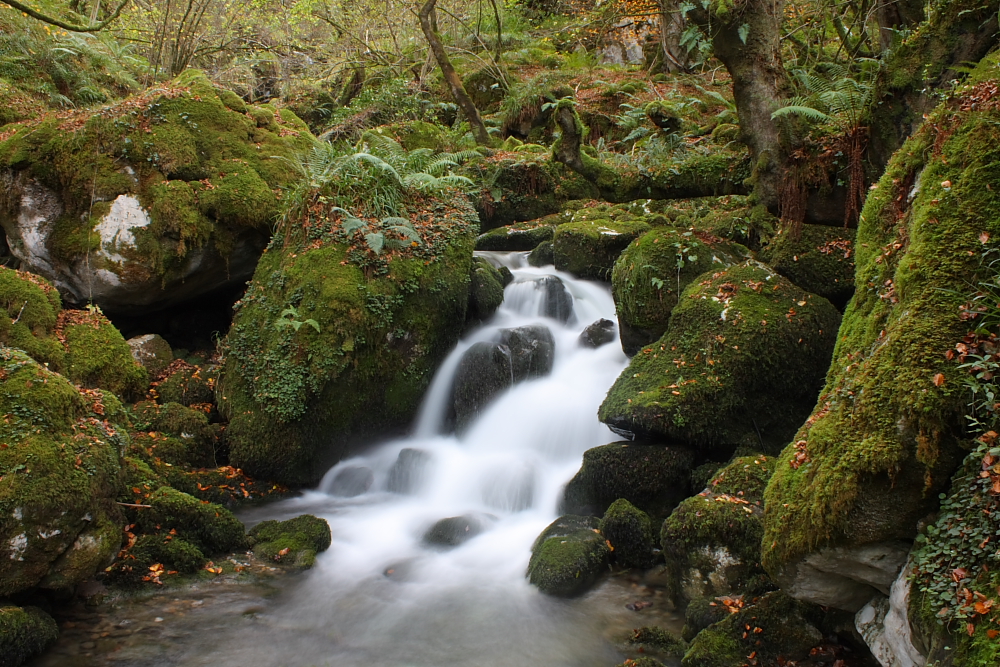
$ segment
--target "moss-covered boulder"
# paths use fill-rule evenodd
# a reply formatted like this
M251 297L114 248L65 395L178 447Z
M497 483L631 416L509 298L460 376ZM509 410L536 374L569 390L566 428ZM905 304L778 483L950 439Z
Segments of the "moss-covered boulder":
M750 255L749 250L742 246L694 229L667 227L649 231L631 243L616 261L611 275L612 291L616 306L623 349L627 355L633 356L643 347L659 339L667 329L671 313L681 293L691 281L707 272L717 271L745 261Z
M623 663L624 667L655 667L664 663L673 664L683 656L687 648L685 642L667 630L656 626L644 626L632 630L625 639L622 647L625 653L631 657ZM665 662L656 659L661 659Z
M230 511L219 505L201 500L172 488L164 486L149 495L145 502L151 506L139 512L137 526L147 534L176 532L178 537L194 545L206 555L227 552L245 546L246 540L243 526Z
M317 554L328 549L331 544L331 534L329 526L325 520L308 514L304 514L289 520L281 521L270 520L259 523L248 532L248 540L255 556L261 559L307 568L313 566Z
M190 70L166 86L154 88L94 113L90 110L47 115L7 127L0 145L0 166L6 189L0 220L14 254L26 269L49 278L71 304L94 302L109 311L161 308L225 286L240 285L250 276L278 211L278 188L291 182L297 173L288 159L307 145L308 128L290 112L265 105L237 111L227 107L222 94L198 71Z
M37 586L56 589L71 588L109 563L121 544L123 519L115 500L119 489L120 457L127 443L126 424L116 398L98 391L80 390L20 351L0 347L0 414L5 415L0 425L0 495L0 541L4 550L0 563L0 596L12 595Z
M20 607L7 603L0 603L0 667L18 667L34 656L39 654L56 642L59 632L55 620L39 608L30 606Z
M505 278L495 266L483 257L474 257L472 266L467 317L471 322L481 322L487 320L503 302L504 294Z
M165 371L160 379L152 385L152 393L161 404L176 403L186 406L203 406L215 402L214 391L218 376L218 368L212 365L202 366L191 364L181 360L175 360Z
M554 265L554 245L551 241L547 241L540 244L533 250L528 255L527 261L530 266L538 267Z
M611 551L598 529L599 521L593 517L567 515L561 517L548 526L534 542L527 572L529 582L546 594L563 597L570 597L583 593L594 584L602 572L606 571Z
M132 350L121 334L107 318L96 309L84 310L66 310L59 313L58 334L65 344L66 352L64 374L73 381L85 387L106 389L126 400L134 400L142 396L149 383L149 372L136 361L132 354Z
M437 365L458 339L466 320L476 215L464 197L454 195L440 201L415 192L406 199L412 226L423 242L377 255L367 244L361 231L344 232L338 212L329 210L304 230L310 236L294 240L278 235L260 261L245 296L237 303L234 321L226 341L227 355L215 390L220 412L230 420L227 432L231 463L254 476L298 485L313 482L355 446L371 443L371 439L409 426Z
M683 667L729 667L746 664L747 656L753 654L758 664L765 665L785 664L808 657L811 650L823 641L823 635L809 620L810 610L803 604L778 591L766 595L700 632L693 640L681 663Z
M842 310L854 293L854 239L856 230L826 226L804 224L798 230L790 226L777 232L760 254L760 259L800 288L826 298Z
M559 212L563 204L570 200L593 199L599 196L599 190L583 177L564 165L550 159L551 151L548 147L535 144L526 144L497 152L492 157L469 161L463 167L463 172L476 182L487 184L476 204L482 223L482 232L516 222L533 221Z
M146 369L151 378L155 378L168 368L173 360L173 352L168 342L157 334L148 334L127 339L127 342L132 352L133 358Z
M548 216L540 221L534 222L519 223L498 227L480 235L476 242L476 250L487 251L532 251L542 243L552 240L555 229L555 224L543 224L550 218L562 218L558 215Z
M23 350L41 363L49 364L50 369L58 371L65 366L65 347L55 334L58 316L62 309L60 296L50 282L41 277L31 273L0 267L0 344Z
M689 642L703 630L714 624L719 622L728 617L730 611L723 601L712 597L698 597L690 600L685 609L685 624L682 630L682 640Z
M570 222L564 223L557 228L553 237L553 254L555 267L581 278L607 280L611 277L612 269L620 254L636 239L650 229L650 225L639 216L632 216L619 209L604 204L585 208L575 212Z
M741 457L719 470L709 484L709 489L683 501L663 523L660 534L670 591L675 598L689 600L698 598L760 592L772 587L761 565L761 539L763 535L763 516L762 495L768 479L773 472L776 463L763 457Z
M945 355L975 326L962 318L966 287L982 279L984 253L1000 235L1000 195L994 185L1000 160L1000 109L995 105L996 61L990 57L972 76L972 84L941 105L892 158L884 175L869 192L860 220L855 247L857 291L846 310L830 372L814 411L785 449L766 493L764 565L790 595L855 612L879 591L886 593L905 559L919 520L938 507L938 498L964 453L967 392L961 388L964 369Z
M683 293L673 311L667 332L655 343L641 350L615 383L599 410L599 418L612 426L646 436L688 443L709 455L729 456L737 446L762 447L774 453L786 444L812 408L829 362L841 316L829 301L802 290L763 265L752 261L695 279Z
M613 559L618 565L628 568L643 568L651 566L655 561L653 531L649 516L624 499L620 499L612 503L601 520L599 529L611 546Z
M158 458L173 465L184 465L197 468L216 466L216 453L220 427L210 423L204 413L184 406L178 403L167 403L161 406L147 400L134 405L131 410L134 425L139 432L134 439L133 447L145 449L151 458Z
M689 493L688 474L694 459L691 451L682 447L636 444L625 442L617 442L585 451L581 468L566 486L562 506L563 513L600 516L618 499L623 499L653 516L662 517L669 513Z

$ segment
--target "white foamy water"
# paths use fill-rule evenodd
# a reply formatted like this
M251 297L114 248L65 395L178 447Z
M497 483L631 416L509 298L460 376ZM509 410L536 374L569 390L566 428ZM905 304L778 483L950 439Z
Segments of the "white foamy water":
M561 489L579 468L583 451L617 439L596 417L598 406L628 361L616 341L595 350L578 346L578 338L584 327L600 318L615 320L614 305L607 285L579 280L550 268L525 267L523 254L484 254L511 267L516 280L506 288L504 304L487 324L465 337L442 365L427 394L412 437L383 444L333 467L318 489L297 498L243 513L248 522L313 513L330 522L333 546L319 557L316 565L247 621L214 630L210 646L190 650L183 664L262 666L435 666L612 665L621 659L603 637L608 619L585 608L584 600L555 600L536 591L524 578L533 540L556 516ZM476 342L496 339L498 329L533 324L547 325L555 340L555 364L549 376L518 383L497 397L460 436L444 433L453 376L463 353ZM476 513L488 525L482 533L449 551L424 545L423 534L439 519ZM403 449L423 451L428 459L419 483L408 496L387 491L391 469ZM543 295L533 280L557 275L573 297L573 316L567 325L543 316ZM351 467L369 468L374 479L367 492L349 498L328 494L338 474Z

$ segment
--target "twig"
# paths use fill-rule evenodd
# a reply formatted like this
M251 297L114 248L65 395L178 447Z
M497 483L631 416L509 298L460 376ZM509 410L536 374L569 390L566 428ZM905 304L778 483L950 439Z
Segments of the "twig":
M22 315L25 308L28 302L27 300L26 300L19 311L18 315L11 323L12 325L17 323Z
M115 503L121 506L140 508L152 508L152 505L138 504L118 502Z

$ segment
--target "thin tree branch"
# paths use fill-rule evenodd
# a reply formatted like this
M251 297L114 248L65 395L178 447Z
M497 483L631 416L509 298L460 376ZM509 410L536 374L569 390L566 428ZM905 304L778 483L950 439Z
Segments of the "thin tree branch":
M109 17L100 23L94 24L87 26L69 23L48 15L42 13L16 0L0 0L0 2L20 11L31 17L49 24L71 32L88 33L98 32L117 19L130 0L122 0Z

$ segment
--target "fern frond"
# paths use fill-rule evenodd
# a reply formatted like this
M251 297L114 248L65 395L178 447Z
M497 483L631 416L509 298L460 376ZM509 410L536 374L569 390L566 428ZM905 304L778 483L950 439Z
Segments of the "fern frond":
M773 112L770 118L775 119L791 115L800 115L811 121L822 122L827 121L832 119L832 117L814 108L803 106L785 106Z

